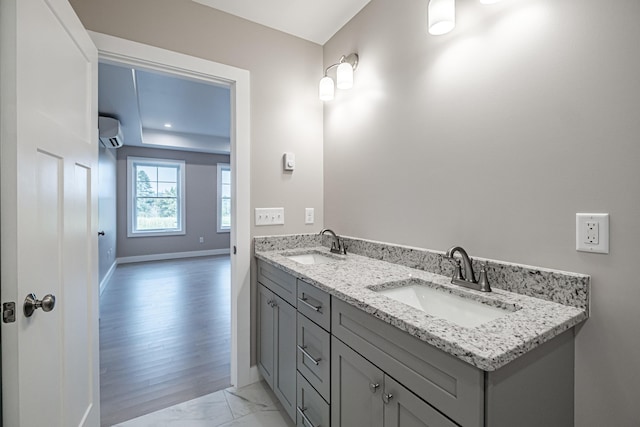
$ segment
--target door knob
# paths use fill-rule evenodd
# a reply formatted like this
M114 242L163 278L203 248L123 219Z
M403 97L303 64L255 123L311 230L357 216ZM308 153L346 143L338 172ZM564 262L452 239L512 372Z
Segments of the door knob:
M56 300L54 295L50 294L46 295L42 300L38 300L35 294L31 293L25 298L23 310L26 317L31 317L36 309L41 308L45 312L49 312L54 309Z

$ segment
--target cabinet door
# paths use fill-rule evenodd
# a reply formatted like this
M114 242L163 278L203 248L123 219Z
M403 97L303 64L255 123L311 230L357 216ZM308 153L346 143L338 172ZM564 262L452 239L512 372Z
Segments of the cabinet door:
M383 382L383 374L380 370L335 337L332 337L331 396L331 421L332 427L383 427L383 403L381 397Z
M258 330L258 368L265 380L273 390L273 381L275 364L274 363L274 353L275 321L274 313L275 295L263 285L258 285L258 317L259 321Z
M382 392L382 399L384 402L384 427L456 427L457 425L441 414L432 407L390 377L385 374L384 383L384 389Z
M274 392L291 418L296 420L296 318L297 312L295 308L276 295L274 295L275 301L275 335L274 339L275 353L275 364L273 386Z

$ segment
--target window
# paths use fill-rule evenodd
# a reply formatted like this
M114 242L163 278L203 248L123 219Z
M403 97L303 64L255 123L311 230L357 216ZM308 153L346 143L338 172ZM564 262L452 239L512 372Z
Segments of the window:
M229 232L231 227L231 173L229 164L223 164L219 163L217 166L217 232Z
M128 169L128 237L171 235L180 235L185 234L184 218L185 172L185 161L146 158L128 157L127 161Z

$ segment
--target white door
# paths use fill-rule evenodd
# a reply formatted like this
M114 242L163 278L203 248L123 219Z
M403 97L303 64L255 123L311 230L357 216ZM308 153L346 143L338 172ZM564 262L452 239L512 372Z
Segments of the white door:
M99 425L98 303L97 260L97 52L88 35L66 0L0 0L0 72L2 76L0 96L1 134L1 298L3 303L16 302L15 323L2 323L2 381L3 425L7 427L63 427ZM55 308L48 312L37 308L30 318L23 313L24 299L31 292L41 299L50 293L56 296Z

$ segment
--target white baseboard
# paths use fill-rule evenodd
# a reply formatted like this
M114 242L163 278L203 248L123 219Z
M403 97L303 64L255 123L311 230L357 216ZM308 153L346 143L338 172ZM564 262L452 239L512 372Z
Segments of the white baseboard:
M112 276L118 264L118 260L116 259L115 259L111 266L101 281L99 285L99 295L102 295L106 287L108 282Z
M123 257L117 259L117 263L121 264L150 261L167 260L174 259L195 257L230 254L230 248L225 248L223 249L219 249L196 251L157 254Z
M250 374L249 379L250 377L250 383L254 383L258 382L262 380L262 376L259 371L257 365L255 365L250 367Z

